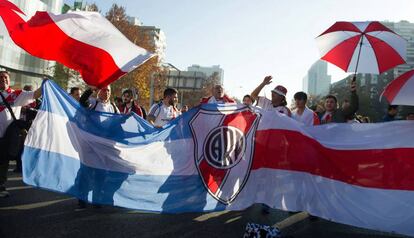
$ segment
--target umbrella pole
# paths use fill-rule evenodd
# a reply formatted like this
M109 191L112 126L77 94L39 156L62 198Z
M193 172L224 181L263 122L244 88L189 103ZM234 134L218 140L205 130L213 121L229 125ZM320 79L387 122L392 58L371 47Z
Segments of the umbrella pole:
M352 81L353 82L357 81L356 80L357 75L357 71L359 63L360 56L363 42L364 34L365 33L362 33L361 40L359 44L360 46L357 58L356 66L354 75Z

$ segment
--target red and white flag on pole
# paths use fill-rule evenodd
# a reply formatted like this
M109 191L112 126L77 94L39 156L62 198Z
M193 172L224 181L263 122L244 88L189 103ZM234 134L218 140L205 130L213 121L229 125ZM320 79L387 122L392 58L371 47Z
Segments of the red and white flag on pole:
M12 3L5 0L0 0L0 14L13 41L20 47L32 55L43 59L56 61L63 64L68 67L79 71L82 77L87 84L99 87L107 85L141 65L154 55L132 43L120 32L104 17L100 14L96 12L84 12L80 11L57 15L47 12L38 12L30 19L26 21L19 15L24 13Z

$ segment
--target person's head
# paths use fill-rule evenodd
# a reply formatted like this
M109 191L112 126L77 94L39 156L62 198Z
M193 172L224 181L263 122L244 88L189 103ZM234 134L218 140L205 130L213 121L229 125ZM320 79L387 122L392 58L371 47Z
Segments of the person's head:
M185 106L182 106L181 111L183 113L188 111L189 109L187 105L183 105Z
M304 92L298 92L294 94L294 98L296 107L300 109L301 109L305 108L307 101L307 94Z
M326 111L329 112L331 112L337 109L337 98L333 95L327 95L325 98L324 106Z
M224 94L224 89L222 85L214 85L212 91L213 96L217 99L222 98L223 98Z
M172 105L173 106L177 104L178 100L178 91L174 88L168 88L164 90L164 95L163 93L164 98L164 102L168 105Z
M122 98L117 96L117 97L114 98L114 102L117 107L120 108L123 104L123 99Z
M97 98L103 102L108 102L110 98L111 94L111 89L109 85L106 86L101 88L100 88L97 95Z
M81 94L81 89L78 87L72 87L70 90L70 95L78 101L80 100Z
M396 116L398 113L398 105L389 105L387 111L388 115L392 116Z
M248 105L246 106L251 106L254 102L254 101L250 95L245 95L243 98L243 104Z
M127 89L123 91L122 95L122 99L123 103L128 103L132 101L133 101L133 91L131 89Z
M31 85L25 85L23 88L23 90L28 91L33 91L33 86Z
M407 120L414 120L414 112L411 112L407 114L406 119Z
M272 92L272 102L273 106L286 106L287 104L286 99L287 89L281 85L277 85L271 92Z
M5 70L1 70L0 73L0 90L7 90L10 86L10 76L9 72Z

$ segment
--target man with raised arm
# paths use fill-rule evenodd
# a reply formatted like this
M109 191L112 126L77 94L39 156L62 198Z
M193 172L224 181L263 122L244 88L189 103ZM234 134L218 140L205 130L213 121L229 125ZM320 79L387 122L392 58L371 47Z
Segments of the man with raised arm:
M276 86L273 90L271 90L272 94L271 99L270 101L267 97L258 96L261 91L265 86L270 84L271 82L272 84L272 76L266 76L263 81L250 95L253 100L257 101L257 106L265 110L274 110L278 112L286 115L290 117L291 115L291 111L286 107L287 103L286 99L287 89L281 85Z

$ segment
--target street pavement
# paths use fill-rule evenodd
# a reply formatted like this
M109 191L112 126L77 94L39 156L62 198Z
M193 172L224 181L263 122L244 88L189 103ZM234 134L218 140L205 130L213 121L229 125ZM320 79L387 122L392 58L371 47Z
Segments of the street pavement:
M20 174L12 172L13 164L9 172L9 179L7 186L11 196L7 198L0 198L0 238L19 237L23 238L52 237L131 237L195 237L199 238L216 237L243 237L244 230L247 223L251 222L269 225L273 225L284 220L290 216L288 212L272 209L270 214L263 214L261 204L256 204L243 211L229 211L205 213L163 214L143 212L123 208L111 207L94 208L90 206L83 210L77 210L77 200L65 195L28 186L23 183ZM318 219L314 220L305 219L281 230L283 237L382 237L405 237L394 234L384 233L362 229Z

